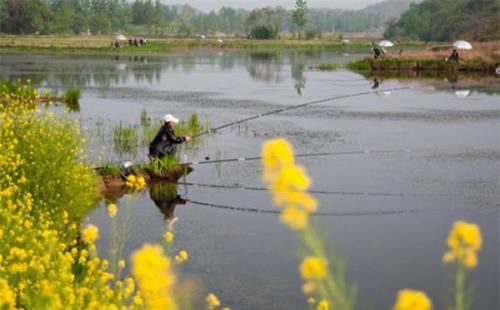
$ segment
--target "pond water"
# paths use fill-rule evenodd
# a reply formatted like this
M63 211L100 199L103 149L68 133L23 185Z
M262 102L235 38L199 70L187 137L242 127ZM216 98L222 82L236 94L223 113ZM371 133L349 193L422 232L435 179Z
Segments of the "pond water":
M320 203L319 215L313 222L324 231L324 241L347 261L347 279L358 287L360 309L390 309L399 288L413 288L426 291L440 310L447 287L447 268L441 262L447 235L454 221L461 219L478 223L481 227L484 241L477 269L470 274L476 287L474 309L499 309L500 95L500 78L479 79L460 76L446 79L382 79L377 93L323 103L263 118L204 137L194 150L182 149L180 155L181 161L258 156L263 140L274 137L285 137L293 144L297 153L373 150L391 150L395 152L298 158L312 176L314 194ZM141 111L145 110L154 122L167 112L184 118L194 112L215 126L274 109L334 96L370 91L374 84L372 79L350 71L319 72L309 67L324 62L344 63L364 56L356 53L309 52L262 53L220 53L199 55L143 56L112 56L48 54L0 54L0 76L4 78L30 78L37 87L57 89L77 86L82 92L80 112L71 115L81 120L85 130L95 134L96 126L110 126L121 121L138 123ZM270 210L275 210L261 181L261 166L257 160L213 165L198 165L177 189L178 195L190 201L175 208L176 245L190 252L190 261L181 267L183 276L198 283L192 295L199 296L209 291L216 293L224 303L236 309L306 309L305 299L300 292L301 284L297 269L299 260L297 240ZM159 209L173 204L147 188L136 198L121 198L118 221L128 221L124 252L126 257L143 244L161 242L170 215ZM86 220L100 227L99 249L105 256L111 243L110 232L113 228L102 202ZM146 150L117 154L109 144L102 150L95 142L90 157L94 159L142 161ZM400 86L413 86L401 91L384 91Z

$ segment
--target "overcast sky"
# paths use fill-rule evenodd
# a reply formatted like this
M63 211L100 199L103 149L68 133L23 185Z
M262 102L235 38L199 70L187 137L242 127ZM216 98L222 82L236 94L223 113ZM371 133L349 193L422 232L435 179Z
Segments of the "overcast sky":
M259 7L280 5L286 8L290 8L294 6L296 0L162 0L163 3L168 4L189 4L194 7L203 11L218 10L223 6L227 6L235 8L242 8L251 9ZM354 9L359 9L374 3L380 2L383 0L308 0L307 2L309 7L324 7L331 8Z

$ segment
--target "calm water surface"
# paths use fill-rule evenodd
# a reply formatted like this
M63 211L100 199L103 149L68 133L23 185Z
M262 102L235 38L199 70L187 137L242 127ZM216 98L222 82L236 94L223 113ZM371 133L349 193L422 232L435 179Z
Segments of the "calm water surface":
M383 79L379 93L321 104L256 120L203 139L195 151L181 151L181 160L197 160L258 155L263 140L274 137L287 137L299 153L357 150L393 150L405 152L316 157L299 160L307 169L314 181L313 190L326 191L317 195L322 215L315 218L314 224L323 228L326 241L348 261L347 276L350 282L358 285L360 309L389 309L400 287L426 290L440 310L446 286L447 268L440 263L448 231L455 220L462 219L480 223L485 244L479 258L480 265L471 275L476 288L476 302L473 309L499 309L500 93L500 79L475 80L460 76L457 83L440 80ZM31 78L34 84L49 88L79 87L82 91L81 111L71 117L80 118L87 132L94 132L98 121L108 127L121 121L137 123L144 108L155 121L167 112L184 117L195 112L215 126L273 109L327 97L370 90L374 82L359 74L347 71L321 72L310 69L312 65L323 62L344 63L364 55L337 53L227 53L181 56L92 56L0 54L0 76ZM297 268L299 260L297 242L289 230L281 225L276 215L246 209L273 210L268 193L247 187L262 187L260 163L251 161L214 165L200 165L185 179L192 185L178 185L179 196L194 201L175 208L176 245L186 249L191 255L190 261L182 267L182 276L200 283L194 295L215 292L224 303L237 309L306 309ZM144 244L160 242L166 227L165 217L157 206L164 202L147 189L128 206L128 196L120 200L119 221L129 220L125 256ZM98 244L104 255L109 247L111 225L103 203L90 214L87 220L99 226L102 237ZM109 145L105 150L94 148L91 157L104 156L107 160L128 159L139 161L145 158L144 149L132 154L116 154ZM387 92L383 89L413 85L410 90Z

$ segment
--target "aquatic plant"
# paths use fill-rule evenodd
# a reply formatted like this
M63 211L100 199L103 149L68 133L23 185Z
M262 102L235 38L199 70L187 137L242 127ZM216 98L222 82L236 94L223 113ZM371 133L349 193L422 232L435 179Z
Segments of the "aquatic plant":
M80 110L80 106L79 102L81 95L80 90L71 88L65 91L64 95L64 99L66 106L70 112L79 112Z
M139 140L139 133L135 125L126 124L121 121L113 127L112 132L113 140L115 149L120 153L124 152L128 153L135 152L137 148Z
M317 66L316 68L322 71L331 71L336 70L340 68L340 65L335 63L325 63Z

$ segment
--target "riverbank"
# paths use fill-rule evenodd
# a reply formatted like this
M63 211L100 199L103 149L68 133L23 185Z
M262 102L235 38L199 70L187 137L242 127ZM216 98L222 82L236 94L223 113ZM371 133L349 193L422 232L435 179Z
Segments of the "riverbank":
M474 50L459 50L460 58L459 63L446 60L453 48L449 46L436 46L419 51L407 51L401 50L400 54L390 53L377 59L373 57L367 57L361 60L352 62L347 65L348 69L359 71L390 72L423 72L427 71L434 72L478 72L488 74L495 74L497 69L500 65L500 42L474 43Z
M0 35L0 52L15 52L19 51L36 52L51 52L82 53L115 54L129 54L182 53L194 51L201 51L208 52L212 51L229 50L233 51L244 50L356 50L368 50L371 45L371 40L354 40L348 43L335 40L263 40L237 39L233 38L223 39L222 43L217 39L199 39L157 38L149 39L147 44L142 46L129 46L128 42L124 41L120 43L121 47L117 48L111 47L111 43L115 40L115 36L40 36L32 35L26 36ZM423 48L425 43L417 42L406 42L403 47L416 49Z

